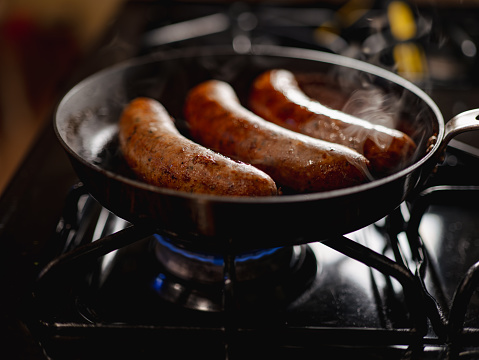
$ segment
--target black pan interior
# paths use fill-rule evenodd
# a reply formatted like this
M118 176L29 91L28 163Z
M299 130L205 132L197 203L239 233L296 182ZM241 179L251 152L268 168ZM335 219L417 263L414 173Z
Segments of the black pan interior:
M132 99L139 96L151 97L160 101L174 118L179 129L188 137L188 132L184 122L182 109L185 96L192 87L201 82L210 79L224 80L233 86L243 104L247 107L247 95L253 79L263 71L274 68L284 68L301 73L325 73L348 81L347 85L358 89L375 86L396 97L408 111L397 115L402 118L399 124L402 129L410 133L420 146L415 160L425 155L425 144L430 135L438 132L438 124L434 114L417 95L406 90L397 84L356 69L305 59L262 55L258 56L225 53L211 55L207 52L194 56L177 56L170 54L164 58L147 58L131 66L116 68L101 74L101 81L95 78L89 79L80 90L83 95L75 97L75 102L69 105L69 121L58 124L60 132L72 150L86 160L102 168L131 177L131 173L123 165L117 142L117 123L121 112L125 104Z

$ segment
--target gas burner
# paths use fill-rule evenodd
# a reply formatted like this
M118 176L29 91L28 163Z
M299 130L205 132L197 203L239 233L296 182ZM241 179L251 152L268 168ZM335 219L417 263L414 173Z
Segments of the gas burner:
M191 309L209 311L219 311L224 310L225 295L224 286L230 281L229 277L235 277L235 306L241 308L281 306L293 300L307 289L317 274L317 264L314 256L308 246L299 246L278 248L254 251L236 256L234 260L234 274L225 274L225 256L219 255L192 252L178 247L171 241L156 234L155 254L161 265L162 269L154 281L153 287L161 298Z

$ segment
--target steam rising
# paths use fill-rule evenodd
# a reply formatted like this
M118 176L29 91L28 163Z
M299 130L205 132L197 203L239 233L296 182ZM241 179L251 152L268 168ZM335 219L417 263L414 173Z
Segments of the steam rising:
M373 88L371 89L363 89L354 91L344 106L342 111L361 119L366 119L373 124L393 128L397 127L395 117L399 112L397 98L389 94L385 94L377 88Z
M371 132L369 127L348 127L344 129L345 136L362 139L363 144L366 139L370 139L380 148L386 150L391 144L392 138L388 135L391 133L391 129L395 129L397 125L397 114L399 113L398 104L398 99L391 95L385 94L377 88L370 88L372 89L358 90L354 91L342 109L344 113L349 114L357 118L366 120L373 125L384 127L384 131L375 131Z

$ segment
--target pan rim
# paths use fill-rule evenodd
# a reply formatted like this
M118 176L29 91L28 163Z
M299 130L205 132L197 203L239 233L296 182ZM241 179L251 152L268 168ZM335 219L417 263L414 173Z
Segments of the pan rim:
M102 173L109 178L117 180L147 191L191 200L224 203L253 203L274 204L313 201L338 198L356 193L365 192L403 177L420 167L432 157L442 145L445 131L445 125L442 113L437 105L428 94L415 84L400 76L378 66L356 59L317 50L271 45L253 45L250 52L246 54L242 53L237 55L262 56L271 56L316 61L345 67L365 72L394 83L418 96L432 110L438 125L437 141L426 154L416 161L403 169L391 175L362 184L340 189L321 192L301 194L292 194L273 196L231 196L195 193L190 193L178 190L163 188L140 181L103 168L87 160L73 149L67 142L59 128L60 111L73 96L85 86L108 73L113 72L133 66L177 58L184 58L192 55L215 56L237 54L231 46L218 45L206 47L192 47L180 49L174 49L133 58L121 62L89 75L71 88L62 98L56 107L54 119L54 130L63 147L69 154L92 170Z

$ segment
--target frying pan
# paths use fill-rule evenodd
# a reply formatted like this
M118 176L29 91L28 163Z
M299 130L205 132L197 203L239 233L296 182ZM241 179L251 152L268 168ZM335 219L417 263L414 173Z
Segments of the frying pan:
M194 48L166 51L131 60L95 74L79 83L68 92L58 106L54 122L55 131L79 177L93 197L109 210L136 226L145 226L166 235L181 246L208 251L222 252L227 246L230 251L243 251L312 242L352 232L381 219L422 188L438 163L449 140L459 133L479 128L479 110L473 110L459 115L446 125L436 104L419 88L402 78L381 68L350 58L312 50L269 46L256 46L247 54L236 53L229 47ZM148 96L159 100L176 119L180 131L187 131L182 122L182 105L187 91L202 80L215 79L226 81L234 87L243 102L246 98L248 89L255 76L268 69L283 68L293 71L312 72L328 72L352 80L358 87L373 86L399 99L403 105L400 116L408 123L418 147L410 164L393 174L358 186L320 193L283 195L272 197L230 197L188 193L152 186L137 180L125 164L118 146L118 122L121 111L127 102L138 96Z

